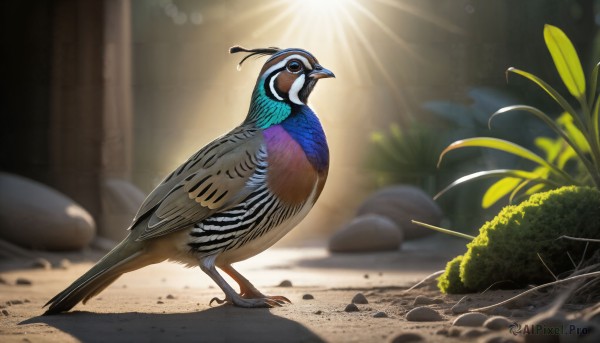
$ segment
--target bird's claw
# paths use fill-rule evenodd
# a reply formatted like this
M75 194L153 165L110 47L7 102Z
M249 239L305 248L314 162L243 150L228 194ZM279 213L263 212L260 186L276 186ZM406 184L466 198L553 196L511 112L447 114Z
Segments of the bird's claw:
M228 302L228 300L226 298L222 300L217 297L215 297L211 299L209 303L209 306L212 306L212 303L215 302L219 305L221 305Z

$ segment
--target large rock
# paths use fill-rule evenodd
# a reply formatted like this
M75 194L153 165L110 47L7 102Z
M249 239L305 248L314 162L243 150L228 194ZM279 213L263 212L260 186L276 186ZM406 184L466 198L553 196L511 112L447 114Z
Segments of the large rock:
M365 252L376 251L397 250L402 242L402 231L397 225L388 218L378 215L372 214L358 217L343 227L331 237L329 244L329 250L333 252Z
M126 229L130 226L135 215L142 204L146 196L140 189L128 181L116 178L109 178L103 181L102 194L102 204L103 208L102 217L102 225L98 231L98 235L116 242L120 241L126 237L128 233Z
M357 212L358 216L366 214L378 214L387 217L396 223L403 231L404 239L412 239L426 236L435 232L412 223L411 220L415 220L427 223L432 225L439 226L443 217L443 213L437 204L432 200L430 196L418 188L411 186L402 185L385 188L376 192L363 203L359 208Z
M26 248L52 250L75 250L80 249L88 245L95 235L95 224L91 215L84 209L68 197L49 187L29 179L6 173L0 173L0 238Z

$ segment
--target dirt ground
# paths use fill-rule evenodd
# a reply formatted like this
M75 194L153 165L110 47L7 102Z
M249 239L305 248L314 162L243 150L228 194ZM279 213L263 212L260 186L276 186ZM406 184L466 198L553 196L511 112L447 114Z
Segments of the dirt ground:
M402 333L415 333L428 342L492 341L495 336L505 340L522 340L505 330L495 331L451 326L457 316L451 309L463 296L444 296L431 286L408 292L404 290L433 272L443 269L447 260L464 250L464 242L439 235L405 244L399 252L343 255L331 255L322 247L290 248L275 248L237 265L242 273L266 294L287 296L293 303L278 308L268 309L243 309L230 306L209 306L210 298L223 296L221 292L199 268L187 269L172 263L157 264L125 275L97 297L65 314L42 317L44 303L89 268L100 253L91 251L67 256L73 261L85 260L89 261L66 263L61 267L57 257L46 256L55 266L49 269L30 267L32 262L0 260L0 309L0 342L173 342L391 342ZM431 322L407 321L406 316L418 294L434 300L434 304L426 305L441 314L442 320ZM495 303L514 295L517 291L496 291L471 296L469 307ZM534 313L531 306L515 310L505 309L503 314L517 322ZM346 313L345 309L357 293L364 293L369 303L357 305L359 311ZM292 287L278 287L283 280L290 280ZM31 285L19 285L18 279L29 280ZM315 299L303 299L310 294Z

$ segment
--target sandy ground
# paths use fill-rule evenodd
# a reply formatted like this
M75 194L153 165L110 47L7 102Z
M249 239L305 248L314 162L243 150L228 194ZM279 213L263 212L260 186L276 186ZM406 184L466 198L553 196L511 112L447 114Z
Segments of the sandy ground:
M462 296L444 296L431 287L404 293L405 289L431 273L443 268L447 260L464 250L464 242L440 236L407 243L401 251L373 254L329 255L323 247L301 248L274 248L238 265L238 270L266 294L284 295L294 303L273 309L242 309L229 306L208 306L211 298L222 297L222 293L199 268L187 269L175 264L162 263L127 274L85 305L77 305L71 313L41 317L43 304L91 266L92 262L76 262L64 269L54 268L49 270L25 268L31 261L0 261L0 276L6 283L0 285L0 313L0 342L167 342L171 341L226 342L389 342L402 333L413 332L432 342L447 342L483 339L469 337L468 329L453 333L460 337L448 337L443 330L452 330L452 321L456 316L450 309ZM443 315L443 320L434 322L408 322L405 317L417 295L439 298L441 303L428 305ZM490 293L475 299L473 304L490 304L516 293L512 291ZM345 308L356 293L363 293L370 303L358 305L359 312L344 312ZM19 277L31 281L31 285L16 285ZM284 280L292 281L292 287L277 287ZM85 258L99 258L98 253L86 252ZM388 317L381 318L373 317L376 312L384 312ZM501 334L510 339L509 332L490 333L486 336ZM313 295L313 300L303 300L305 294ZM510 310L508 315L524 316Z

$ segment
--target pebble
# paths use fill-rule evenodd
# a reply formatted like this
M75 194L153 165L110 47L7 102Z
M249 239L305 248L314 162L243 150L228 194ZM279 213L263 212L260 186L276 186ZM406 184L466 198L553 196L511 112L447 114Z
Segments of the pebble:
M359 310L359 308L353 303L351 303L346 306L344 310L346 312L358 312Z
M447 329L440 329L435 332L436 335L442 335L446 336L450 333L449 332Z
M9 314L9 313L5 308L3 311L2 309L2 313L4 316L8 316Z
M373 315L374 318L388 318L388 315L384 312L378 312Z
M171 295L172 294L168 294L166 297L166 299L176 299L175 296Z
M508 328L512 323L508 318L501 316L495 316L488 318L483 324L484 327L491 330L507 330Z
M454 314L460 314L468 312L469 308L464 304L460 303L456 303L451 309L451 312Z
M488 316L482 313L473 312L471 313L466 313L459 316L454 320L452 325L455 326L479 327L488 319Z
M292 284L290 280L283 280L283 282L282 280L278 286L279 287L292 287Z
M426 307L416 307L409 311L406 315L406 321L417 321L421 322L432 321L439 321L443 320L442 316L436 311L430 308Z
M464 331L461 335L461 337L470 338L475 338L480 336L486 333L484 330L473 328L475 329L471 329Z
M11 300L6 302L8 306L9 305L16 305L23 304L23 301L19 300Z
M314 298L314 296L310 294L304 294L302 297L303 300L313 300Z
M164 304L164 302L159 300L158 302L157 300L157 304Z
M367 304L369 303L364 294L360 293L358 293L353 297L351 302L355 304Z
M61 259L58 264L57 267L59 269L66 270L70 268L71 267L71 263L70 260L66 259Z
M416 297L413 303L413 305L417 306L421 305L425 305L438 304L443 303L443 300L439 298L431 298L424 296L420 295Z
M400 343L417 342L424 341L424 337L418 334L414 333L404 333L397 336L392 339L391 343Z
M32 281L28 280L30 279L21 278L17 278L16 282L16 285L32 285Z
M314 314L319 315L320 315L324 312L320 311L322 310L318 310L314 312Z
M33 261L31 265L33 269L34 268L39 269L50 270L52 267L51 263L46 259L44 258L37 258L37 259Z
M8 284L8 283L4 278L0 276L0 284Z

